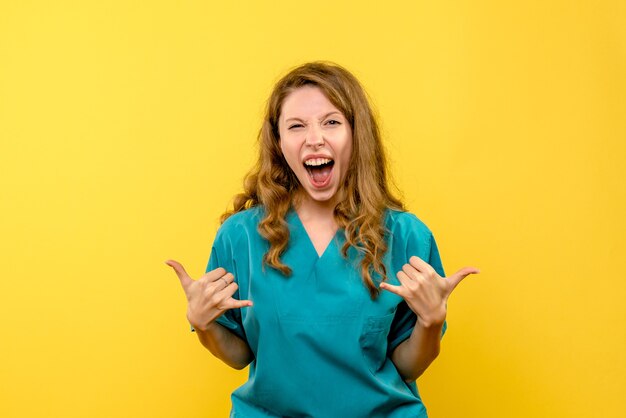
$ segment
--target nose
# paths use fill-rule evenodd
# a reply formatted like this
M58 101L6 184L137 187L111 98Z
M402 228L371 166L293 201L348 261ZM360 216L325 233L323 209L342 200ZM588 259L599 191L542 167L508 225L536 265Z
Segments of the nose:
M324 139L320 127L312 126L307 133L305 140L306 145L312 146L314 147L318 147L324 144Z

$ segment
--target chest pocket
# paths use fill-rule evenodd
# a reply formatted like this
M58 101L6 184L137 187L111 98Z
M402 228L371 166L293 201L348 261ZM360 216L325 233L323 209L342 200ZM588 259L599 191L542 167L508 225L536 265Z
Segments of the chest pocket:
M389 333L392 321L394 317L395 313L392 313L380 316L371 316L366 318L363 324L363 327L359 341L363 357L368 367L373 374L382 368L386 360L387 342L387 337Z

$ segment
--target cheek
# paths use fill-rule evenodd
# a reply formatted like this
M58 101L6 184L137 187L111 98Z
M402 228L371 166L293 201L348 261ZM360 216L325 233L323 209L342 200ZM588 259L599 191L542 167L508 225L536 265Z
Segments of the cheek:
M352 135L348 135L344 142L343 151L342 153L343 157L345 163L348 163L350 159L352 154L353 144L353 140L351 136Z
M298 154L296 148L295 150L293 146L286 145L284 142L280 142L280 147L282 154L284 158L287 162L289 166L293 169L295 168L295 164L298 164L299 160L298 159Z
M279 147L281 152L285 159L289 160L290 149L289 149L287 141L279 140Z

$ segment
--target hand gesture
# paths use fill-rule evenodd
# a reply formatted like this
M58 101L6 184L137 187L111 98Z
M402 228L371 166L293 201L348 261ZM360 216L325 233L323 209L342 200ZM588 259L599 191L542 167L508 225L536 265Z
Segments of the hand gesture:
M381 283L380 288L399 295L404 299L411 310L418 316L418 320L423 326L427 327L432 325L443 324L446 316L446 303L451 293L462 280L470 274L476 274L480 271L473 267L465 267L445 279L438 275L432 267L417 256L409 258L409 264L405 264L396 276L400 282L399 286L391 285L385 282Z
M204 274L200 279L196 280L191 279L181 264L173 260L169 260L165 263L173 268L179 279L187 298L188 303L187 318L191 325L196 329L206 331L212 322L227 310L232 309L252 306L252 302L248 300L238 300L231 298L239 286L234 281L234 277L232 273L227 273L226 270L220 267Z

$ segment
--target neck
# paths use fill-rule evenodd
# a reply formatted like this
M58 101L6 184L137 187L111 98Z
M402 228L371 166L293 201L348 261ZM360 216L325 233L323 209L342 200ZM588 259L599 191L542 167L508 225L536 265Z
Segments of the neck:
M319 202L313 199L306 193L301 193L294 196L293 202L294 208L303 221L314 220L326 220L334 223L334 209L336 205L336 199L334 198L328 201Z

